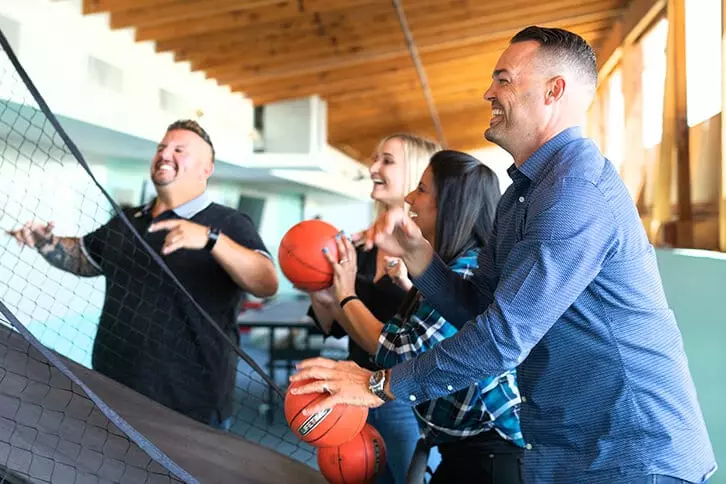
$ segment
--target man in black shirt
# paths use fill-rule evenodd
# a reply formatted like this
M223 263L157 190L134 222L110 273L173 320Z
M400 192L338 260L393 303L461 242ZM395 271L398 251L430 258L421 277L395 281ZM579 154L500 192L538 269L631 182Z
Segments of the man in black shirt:
M211 202L206 194L207 181L214 169L214 148L207 134L195 121L178 121L169 126L151 163L151 177L158 196L146 206L124 210L132 228L118 215L96 230L82 237L60 237L52 234L53 223L44 224L29 222L11 234L22 244L33 246L53 266L84 277L105 276L106 294L92 353L93 368L143 394L196 420L228 429L236 367L236 354L168 274L154 260L142 243L141 238L158 254L194 299L232 340L237 342L236 323L237 307L245 291L261 298L271 296L278 290L277 275L269 254L249 218L236 210Z

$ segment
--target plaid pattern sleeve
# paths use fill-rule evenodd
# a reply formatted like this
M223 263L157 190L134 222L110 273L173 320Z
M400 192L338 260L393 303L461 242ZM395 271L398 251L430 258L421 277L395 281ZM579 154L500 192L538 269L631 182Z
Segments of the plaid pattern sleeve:
M516 370L511 370L499 375L485 378L468 387L446 396L435 399L416 407L415 412L426 438L433 444L464 438L493 429L506 439L522 447L524 443L519 423L519 410L520 396L516 380ZM390 368L403 361L416 357L457 332L457 328L446 320L419 294L419 301L409 315L396 314L382 329L375 358L377 364L385 368ZM478 250L471 250L451 263L451 269L461 277L468 279L477 268Z

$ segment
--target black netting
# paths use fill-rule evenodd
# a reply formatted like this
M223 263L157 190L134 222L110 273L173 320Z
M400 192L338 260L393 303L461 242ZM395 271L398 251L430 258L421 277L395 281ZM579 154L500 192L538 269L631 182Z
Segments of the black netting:
M31 83L0 34L0 227L8 233L0 238L0 300L8 312L44 346L204 425L229 419L231 433L315 467L315 450L298 440L279 416L271 422L264 409L281 406L282 392L239 346L236 324L238 290L220 279L218 266L210 264L206 250L160 256L158 252L165 234L145 231L145 211L136 209L121 210L96 182L91 171ZM52 383L57 371L26 345L26 352L4 350L0 396L0 483L5 467L10 473L7 482L31 476L34 482L119 482L124 475L133 475L128 482L168 482L175 477L129 441L128 435L106 420L98 425L102 415L81 389L67 382L56 388ZM88 431L65 443L62 422L78 418ZM202 212L225 231L233 235L239 220L206 211ZM18 244L12 234L25 226L35 247ZM76 477L55 481L54 475L65 472ZM88 453L99 461L82 459Z

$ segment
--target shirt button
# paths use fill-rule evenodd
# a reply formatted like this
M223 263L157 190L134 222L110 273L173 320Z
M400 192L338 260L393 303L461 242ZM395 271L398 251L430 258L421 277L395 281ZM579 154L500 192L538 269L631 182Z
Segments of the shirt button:
M526 397L524 396L521 397L521 402L524 403L528 402L527 401Z
M452 387L454 386L448 385L447 388L448 391L453 391L454 388Z
M411 401L415 401L416 399L415 394L414 396L413 394L409 396L409 400Z
M519 202L522 203L525 201L525 198L522 196L519 197Z
M525 447L526 447L527 450L531 450L533 447L531 443L527 443Z

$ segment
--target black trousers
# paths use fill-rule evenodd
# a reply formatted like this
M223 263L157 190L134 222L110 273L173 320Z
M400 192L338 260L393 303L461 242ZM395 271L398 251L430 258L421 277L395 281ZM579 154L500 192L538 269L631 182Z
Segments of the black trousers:
M442 444L438 446L442 459L429 484L467 483L478 484L522 484L522 474L521 470L524 450L512 443L505 440L492 430L472 437L449 443Z

